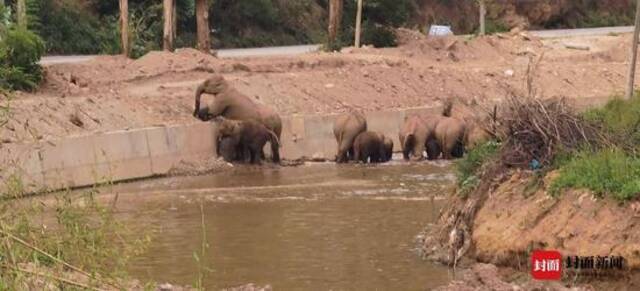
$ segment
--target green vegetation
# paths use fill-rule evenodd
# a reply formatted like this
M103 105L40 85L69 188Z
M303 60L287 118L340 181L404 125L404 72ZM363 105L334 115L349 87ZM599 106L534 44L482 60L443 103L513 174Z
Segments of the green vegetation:
M635 158L620 150L612 149L606 149L595 152L587 151L582 151L575 153L571 159L560 167L560 175L552 183L550 188L551 194L555 195L559 194L561 190L569 188L585 188L590 190L600 197L604 197L604 195L612 195L614 198L622 201L632 199L640 194L640 159Z
M396 37L393 29L405 25L409 21L414 3L410 0L372 0L363 2L361 42L364 45L372 45L375 47L387 47L396 46ZM345 1L343 16L337 47L346 46L354 45L355 23L357 8L356 1Z
M149 238L127 228L122 222L115 219L112 207L99 203L94 196L98 193L92 190L81 194L65 192L51 195L47 199L40 201L33 198L14 199L23 195L23 184L18 177L14 176L6 181L9 186L0 203L0 290L21 290L27 286L36 289L52 284L63 289L80 287L85 290L89 287L102 289L107 286L124 289L121 284L127 281L126 267L133 256L144 250ZM34 273L45 274L35 276Z
M640 97L637 93L631 100L625 101L620 98L616 98L609 102L602 108L594 109L587 111L584 115L586 120L598 125L621 147L634 156L640 155Z
M42 79L42 70L38 62L44 51L44 44L38 36L27 30L15 27L10 27L4 31L0 36L0 88L8 89L31 90L35 89Z
M478 185L480 181L478 173L481 167L486 163L493 160L497 155L500 145L494 141L490 141L486 143L478 146L466 153L463 159L459 160L456 164L457 182L461 194L466 195Z
M540 106L545 106L544 110L551 115L557 114L558 124L570 122L577 124L569 129L558 126L557 130L572 133L561 134L555 146L549 147L543 141L543 137L535 135L514 135L507 131L499 135L505 140L499 145L493 142L483 145L472 150L456 164L458 178L457 182L461 195L467 195L479 185L489 181L484 181L483 174L490 171L490 175L504 173L509 167L532 168L536 170L535 176L525 188L523 195L528 196L535 192L542 184L543 177L551 170L558 170L559 175L549 184L549 194L558 196L566 189L588 189L599 197L610 197L619 201L627 201L640 197L640 97L637 93L631 100L614 99L601 108L590 110L580 115L573 115L562 109L559 115L557 108L564 108L560 103L552 102ZM525 111L507 112L504 118L513 126L531 118L529 114L535 113L527 101L523 101ZM536 164L528 162L539 157L529 153L541 150L552 162ZM500 160L498 171L485 170L487 164ZM526 163L509 164L515 154L525 158ZM570 139L570 134L576 135L580 131L578 143L563 143ZM527 129L522 126L517 129L522 131Z
M629 101L616 98L609 102L602 108L590 110L584 113L585 120L599 127L603 133L609 137L611 144L608 148L601 149L596 151L580 150L564 156L557 163L560 170L560 176L552 182L551 189L553 194L558 194L562 189L571 188L587 188L601 197L605 195L610 195L619 200L630 200L640 195L640 98L637 94Z

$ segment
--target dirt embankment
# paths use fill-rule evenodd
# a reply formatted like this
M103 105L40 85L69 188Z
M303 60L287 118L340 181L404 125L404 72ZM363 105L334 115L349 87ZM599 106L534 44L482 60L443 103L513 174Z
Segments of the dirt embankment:
M223 73L238 89L259 102L276 108L282 115L332 113L343 112L352 108L364 110L389 110L430 105L443 99L458 98L467 104L492 102L524 87L524 79L529 61L544 55L536 75L542 96L604 97L623 87L627 36L618 36L542 41L523 35L502 35L470 39L460 38L427 38L413 34L399 48L383 49L346 49L341 53L318 53L299 56L231 59L218 59L191 49L180 50L174 53L153 52L137 60L131 60L118 56L106 56L84 63L51 65L46 67L46 79L41 89L33 94L17 92L11 102L9 122L0 129L1 143L22 143L37 140L50 140L77 134L159 125L197 122L192 116L194 88L213 72ZM591 51L567 50L563 44L567 41L590 45Z
M467 212L476 214L466 233L471 237L470 247L465 249L466 258L460 259L461 266L469 266L462 277L443 290L455 290L461 286L473 286L464 290L480 290L497 286L519 286L526 290L536 290L529 275L529 255L532 250L539 249L557 250L564 256L624 256L626 269L609 277L605 275L598 277L567 272L561 284L544 286L553 290L563 290L567 286L575 286L589 290L637 290L640 286L640 200L622 204L609 198L602 199L585 190L572 190L553 198L547 191L548 186L556 175L553 171L543 179L536 179L532 172L518 170L497 178L484 194L483 202L475 204L477 192L468 199L453 197L448 209L441 218L439 225L446 225L451 222L451 215ZM449 228L441 229L437 226L430 226L422 246L426 257L446 262L451 254L447 248L460 249L454 242L449 240ZM473 262L485 263L490 265L477 264ZM496 271L494 265L501 267Z

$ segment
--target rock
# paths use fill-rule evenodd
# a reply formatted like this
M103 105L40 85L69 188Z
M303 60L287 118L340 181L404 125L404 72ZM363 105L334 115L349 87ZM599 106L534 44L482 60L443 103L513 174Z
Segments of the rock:
M506 70L504 72L505 76L510 77L514 76L515 72L511 69Z
M326 85L325 83L325 88L331 89L329 88L333 88L336 86L332 83L327 83Z
M170 291L174 290L174 288L172 284L168 283L166 283L158 285L158 290L161 291Z

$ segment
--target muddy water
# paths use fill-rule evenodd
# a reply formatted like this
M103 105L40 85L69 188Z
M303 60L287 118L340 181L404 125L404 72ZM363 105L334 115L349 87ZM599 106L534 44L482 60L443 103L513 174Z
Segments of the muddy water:
M203 283L209 291L248 283L269 284L276 290L423 290L447 283L450 279L447 269L421 260L412 252L414 237L424 225L434 219L442 204L441 196L452 187L453 177L449 166L442 164L392 164L379 166L316 164L290 168L260 168L238 167L232 171L208 176L170 178L123 185L114 192L119 192L118 204L123 213L137 216L133 222L153 229L153 240L148 250L136 260L130 271L135 278L179 284L195 284L198 277L198 265L193 254L200 251L203 237L202 216L208 247L202 261L206 266Z

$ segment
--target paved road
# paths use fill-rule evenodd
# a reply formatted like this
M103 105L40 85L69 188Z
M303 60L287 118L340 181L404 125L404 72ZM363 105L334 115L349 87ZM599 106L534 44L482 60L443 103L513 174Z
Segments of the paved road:
M622 27L609 27L593 28L571 29L546 30L534 31L530 31L529 33L535 36L543 38L555 38L566 37L589 36L593 36L613 34L627 33L631 33L635 30L633 26L624 26Z
M317 51L320 49L320 45L299 45L295 46L290 46L270 47L256 48L234 49L223 49L217 50L218 56L222 58L247 57L285 55L292 55L303 54ZM46 56L41 59L40 64L44 65L64 63L76 63L90 60L96 57L96 55L72 55L68 56Z
M266 47L262 48L230 49L222 49L217 51L219 57L223 58L246 57L269 56L278 55L292 55L303 54L319 50L320 45L298 45L296 46ZM582 36L592 36L622 33L629 33L634 31L632 26L624 27L608 27L596 28L574 29L547 30L539 31L530 31L531 34L542 38L556 38ZM39 64L75 63L90 60L96 57L95 55L75 55L71 56L51 56L43 57Z

